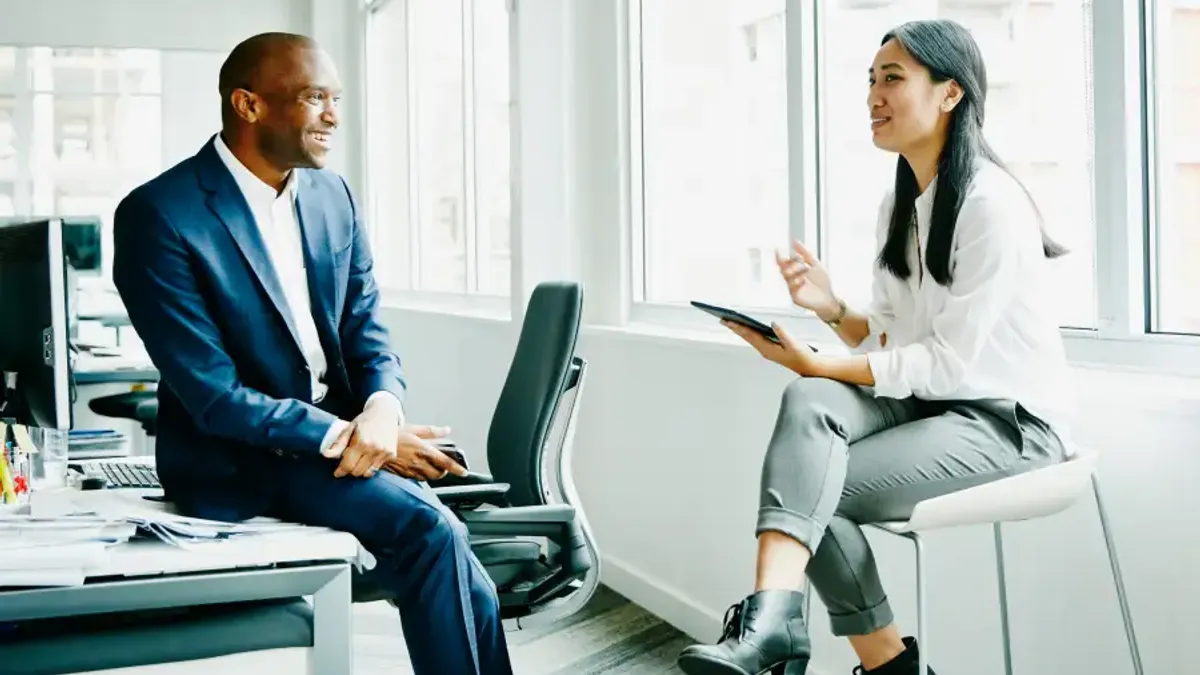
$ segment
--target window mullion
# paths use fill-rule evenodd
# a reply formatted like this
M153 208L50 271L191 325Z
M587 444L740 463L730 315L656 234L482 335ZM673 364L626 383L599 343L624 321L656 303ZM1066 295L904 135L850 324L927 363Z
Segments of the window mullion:
M407 97L406 104L408 111L405 145L409 166L409 179L407 184L409 209L410 279L409 289L422 289L422 249L421 244L422 236L419 152L418 116L416 112L419 95L417 72L414 62L413 42L414 38L412 6L410 0L398 0L404 3L404 23L406 40L405 49L405 65L407 73Z
M479 278L477 185L475 133L476 129L475 76L474 0L462 0L462 80L463 186L464 207L462 216L465 252L466 278L466 293L479 292Z
M1146 108L1142 53L1142 2L1093 2L1091 47L1093 91L1094 212L1096 229L1095 266L1096 273L1098 332L1101 337L1120 338L1144 333L1147 305L1146 288L1146 250L1147 199L1145 166L1146 146L1144 139Z
M819 229L819 188L818 177L820 152L817 62L819 52L818 5L807 0L787 0L785 4L786 79L789 210L789 235L824 254ZM782 241L781 246L791 244Z
M624 15L627 38L622 46L626 76L623 82L624 105L620 108L628 114L624 127L628 171L625 182L625 204L630 232L630 247L632 303L643 303L649 296L647 287L648 233L645 224L644 158L642 97L643 79L642 54L642 0L624 0Z

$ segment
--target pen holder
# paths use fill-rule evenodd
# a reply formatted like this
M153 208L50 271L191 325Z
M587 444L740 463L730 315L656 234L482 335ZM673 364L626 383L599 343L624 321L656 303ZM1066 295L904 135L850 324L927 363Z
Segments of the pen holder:
M18 507L29 503L32 479L32 465L31 456L19 451L13 441L9 439L4 441L0 449L0 512L5 511L10 507Z
M33 489L58 488L67 485L69 433L61 429L28 427L30 439L36 451L30 458L33 485Z

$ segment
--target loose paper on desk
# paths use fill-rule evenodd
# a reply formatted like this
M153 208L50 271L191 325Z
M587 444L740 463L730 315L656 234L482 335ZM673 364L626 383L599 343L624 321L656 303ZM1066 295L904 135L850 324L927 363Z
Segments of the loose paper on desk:
M185 548L192 544L201 544L219 541L233 537L271 533L304 528L300 525L263 518L237 523L195 518L180 515L161 502L146 501L135 491L113 490L88 493L86 506L80 506L80 511L86 511L108 520L120 520L132 524L167 543Z
M128 541L136 532L136 527L128 523L111 521L94 517L70 517L43 519L21 514L0 515L0 540L4 543L0 554L0 586L71 586L83 584L88 569L101 566L107 561L110 547Z

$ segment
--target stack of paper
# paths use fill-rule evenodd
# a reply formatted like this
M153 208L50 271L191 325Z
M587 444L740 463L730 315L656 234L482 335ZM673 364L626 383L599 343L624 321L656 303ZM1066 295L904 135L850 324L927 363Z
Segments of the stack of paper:
M87 492L64 490L54 496L53 506L44 512L54 514L48 517L19 514L0 514L0 587L29 586L67 586L83 584L88 570L104 566L113 546L123 544L138 535L149 536L181 548L211 545L229 538L303 528L299 525L266 518L258 518L242 523L231 523L180 516L163 503L144 500L136 491L119 490Z
M88 499L88 514L110 521L121 521L134 526L144 533L158 538L167 543L181 547L220 541L233 537L302 528L303 526L267 518L257 518L247 522L233 523L182 516L163 503L144 500L140 496L119 491L106 491L101 498L97 497Z
M82 585L86 576L86 570L104 564L111 546L128 541L136 533L136 527L128 523L93 517L67 517L48 520L21 515L7 515L0 518L0 541L5 542L0 555L0 587L27 586L59 586Z

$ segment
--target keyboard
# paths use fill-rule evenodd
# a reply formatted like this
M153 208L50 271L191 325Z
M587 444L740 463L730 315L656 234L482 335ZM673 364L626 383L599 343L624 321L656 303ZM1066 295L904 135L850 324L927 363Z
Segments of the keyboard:
M153 467L148 464L140 463L96 461L83 463L80 468L85 477L94 477L104 479L107 488L141 488L156 489L161 488L157 475Z

